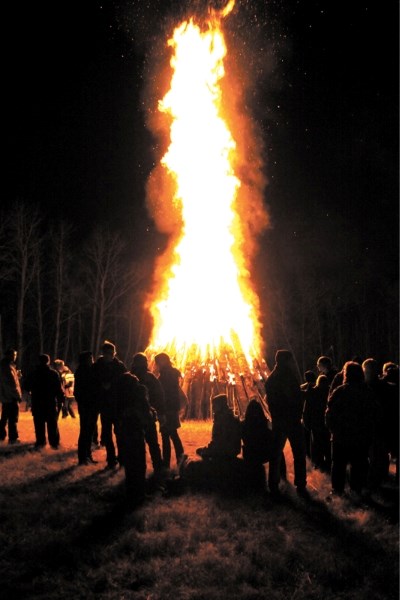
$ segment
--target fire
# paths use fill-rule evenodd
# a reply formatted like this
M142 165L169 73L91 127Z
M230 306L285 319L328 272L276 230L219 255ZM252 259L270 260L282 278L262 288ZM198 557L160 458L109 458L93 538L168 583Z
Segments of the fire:
M224 62L227 50L220 20L231 11L234 4L233 0L221 12L211 14L206 28L202 28L192 19L183 22L177 27L168 43L172 50L170 88L158 105L158 110L170 120L170 144L162 160L163 167L174 182L175 192L173 203L179 210L182 227L171 254L170 268L165 272L164 281L158 282L157 296L150 302L150 311L154 322L149 349L167 351L182 368L188 359L206 362L215 359L227 350L244 355L249 364L255 358L260 356L261 346L257 298L251 289L243 248L244 233L237 211L238 196L241 183L234 169L238 159L235 140L224 117L224 103L228 100L222 95L221 82L225 75Z

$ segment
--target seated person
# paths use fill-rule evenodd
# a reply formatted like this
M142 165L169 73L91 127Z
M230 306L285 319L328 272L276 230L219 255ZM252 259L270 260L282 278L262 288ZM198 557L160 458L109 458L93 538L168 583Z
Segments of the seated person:
M212 433L210 442L206 447L198 448L195 452L204 459L214 459L218 458L227 459L235 459L241 451L241 424L239 419L233 415L233 411L229 408L226 394L219 394L212 399L213 421Z
M251 399L247 407L244 420L242 426L243 450L243 456L244 460L254 463L262 464L266 463L269 459L272 441L272 431L271 424L265 415L261 404L256 399Z
M243 451L243 457L248 466L256 467L269 462L271 453L273 436L271 423L266 416L260 402L255 399L251 399L247 407L242 427ZM280 467L280 476L284 481L286 478L286 463L284 453L282 452Z

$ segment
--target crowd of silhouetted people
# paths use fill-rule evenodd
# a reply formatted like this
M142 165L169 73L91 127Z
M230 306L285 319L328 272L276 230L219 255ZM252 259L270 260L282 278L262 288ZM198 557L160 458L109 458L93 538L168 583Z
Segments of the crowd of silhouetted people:
M152 477L161 487L171 480L171 456L174 449L177 468L173 479L194 484L201 482L208 487L239 483L243 488L265 490L278 501L282 492L281 482L287 478L284 449L288 441L293 456L294 484L298 496L308 499L307 462L331 478L331 497L346 493L357 498L377 492L389 477L390 464L395 463L395 480L398 485L399 405L399 366L389 361L380 369L378 362L372 358L348 361L338 371L327 356L318 357L315 369L304 372L304 383L297 376L292 352L284 349L276 351L274 368L265 380L265 397L250 398L243 420L236 416L225 393L212 397L212 426L210 443L196 451L198 458L192 461L185 453L180 436L182 400L182 374L172 363L168 354L161 352L154 357L154 372L150 370L146 353L134 354L129 368L118 358L115 345L105 340L96 359L90 351L81 352L75 374L60 358L51 363L49 354L41 354L34 369L23 377L16 367L17 350L8 349L0 362L0 399L2 406L0 425L0 440L8 439L8 444L19 444L18 427L19 404L24 396L32 414L37 450L49 444L54 450L60 446L59 418L76 418L73 403L75 399L79 416L78 464L83 466L97 463L92 454L94 448L105 447L107 469L124 468L127 500L130 506L138 506L146 497L146 446L150 456L153 470Z

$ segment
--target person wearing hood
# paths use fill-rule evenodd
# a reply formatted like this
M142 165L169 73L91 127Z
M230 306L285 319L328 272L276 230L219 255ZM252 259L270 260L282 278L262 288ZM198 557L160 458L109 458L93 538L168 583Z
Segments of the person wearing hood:
M217 394L212 400L213 422L211 440L207 446L197 449L196 453L204 459L235 459L241 451L241 424L239 419L234 415L232 410L228 405L228 399L226 394Z

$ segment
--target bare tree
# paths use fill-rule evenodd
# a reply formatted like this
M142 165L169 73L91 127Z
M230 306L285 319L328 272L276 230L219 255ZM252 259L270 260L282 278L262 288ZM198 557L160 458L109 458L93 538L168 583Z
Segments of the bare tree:
M65 306L69 288L69 282L72 253L69 244L73 228L63 220L50 230L50 239L52 251L52 255L54 294L54 334L53 355L55 359L58 355L60 350L60 345L61 329L64 317L66 320L65 311Z
M9 278L10 274L10 266L7 259L8 250L7 237L7 226L8 218L2 211L0 214L0 282L4 282ZM3 350L3 329L2 316L0 313L0 354Z
M26 298L34 277L38 255L38 248L41 244L42 236L40 228L42 221L38 208L34 208L21 202L15 204L7 222L7 239L4 247L6 264L8 270L6 277L13 283L16 300L16 343L18 350L18 362L20 366L24 353L24 326Z
M36 301L37 323L37 327L39 347L39 352L41 355L44 351L45 340L44 325L43 302L43 265L42 260L41 249L39 246L36 248L37 256L35 259L35 279L34 292Z
M97 355L102 340L112 325L111 319L120 299L141 282L141 275L136 264L131 262L126 252L126 245L117 234L112 233L107 229L97 228L85 249L85 262L81 277L82 285L84 285L91 313L91 347Z

